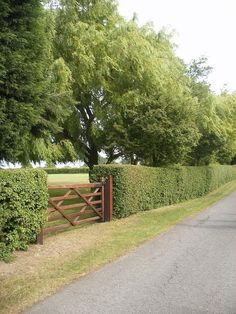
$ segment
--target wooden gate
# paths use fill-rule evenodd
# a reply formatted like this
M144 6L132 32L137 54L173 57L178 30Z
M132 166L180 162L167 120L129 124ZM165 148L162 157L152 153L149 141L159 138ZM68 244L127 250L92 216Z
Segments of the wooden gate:
M110 175L105 182L98 183L80 184L52 185L48 186L49 192L50 196L48 201L49 205L47 212L47 225L41 231L37 237L37 244L43 244L43 236L46 234L62 230L66 228L94 221L100 221L104 222L112 219L113 198L112 193L112 178Z

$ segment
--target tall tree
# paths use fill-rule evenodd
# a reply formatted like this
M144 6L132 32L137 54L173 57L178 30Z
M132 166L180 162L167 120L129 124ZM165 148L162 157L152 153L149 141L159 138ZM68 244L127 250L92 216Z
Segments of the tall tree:
M216 153L216 161L222 164L230 164L236 154L236 93L228 94L224 92L222 95L215 97L216 109L217 115L220 122L219 125L221 144L218 149Z
M189 91L189 81L185 74L185 68L182 63L175 55L169 36L163 31L157 33L148 25L139 29L133 20L124 25L122 29L115 31L118 33L115 50L119 58L118 63L122 73L113 72L113 81L115 86L112 90L110 103L116 104L116 110L109 115L113 117L109 122L113 121L113 129L108 136L112 136L116 149L121 151L126 158L130 158L131 162L135 164L138 160L153 166L167 165L171 163L182 162L198 140L198 131L195 123L196 115L196 102Z
M1 43L0 48L0 160L13 161L11 162L20 161L25 164L31 160L39 160L43 157L46 158L46 151L52 142L51 133L57 130L58 126L57 122L63 114L61 109L62 103L57 106L55 104L55 91L58 99L62 98L62 94L58 95L57 85L58 81L57 76L60 67L58 63L53 65L52 48L52 43L53 27L43 6L40 0L15 1L3 0L0 3L0 39Z
M180 137L185 150L181 157L185 156L187 151L195 144L197 135L194 123L194 101L188 91L187 80L181 63L175 56L168 37L164 32L155 33L150 26L139 28L134 20L126 22L118 14L115 2L111 0L94 0L80 1L73 0L69 1L62 1L57 20L56 49L59 57L63 57L72 74L73 80L73 94L76 101L73 115L69 118L64 130L64 136L71 140L80 155L90 167L98 163L98 154L102 149L107 153L109 163L118 156L146 157L152 155L152 165L163 164L179 159L180 149ZM182 114L182 119L175 119L178 109ZM170 156L170 152L176 156L165 160L163 156ZM179 149L179 153L173 151L174 146ZM176 131L182 122L181 130ZM184 125L183 118L187 118ZM173 144L175 139L178 144ZM170 124L172 129L170 133ZM144 116L146 120L142 120Z
M217 121L217 117L215 113L214 104L214 98L210 89L210 86L208 82L208 76L211 70L211 69L207 64L207 60L205 57L201 57L197 60L193 60L187 67L187 74L190 78L190 87L192 96L196 98L198 108L197 113L197 123L200 134L200 138L198 144L194 147L190 157L189 164L196 165L207 164L211 162L213 158L214 153L218 146L218 139L215 127L215 121Z
M107 79L109 75L110 69L116 66L114 61L109 54L108 47L114 43L110 41L110 33L116 26L116 24L119 20L115 2L111 0L90 0L80 1L71 0L67 1L62 1L57 18L57 30L55 44L58 57L62 57L71 72L72 78L72 88L75 101L74 111L65 125L63 136L71 141L80 157L91 167L98 162L99 152L103 147L104 138L106 134L102 124L102 120L104 115L105 103L105 96L108 86Z
M207 60L204 56L198 59L200 60L193 60L189 66L188 71L191 81L191 89L192 95L198 100L198 112L197 123L200 134L200 138L196 147L192 150L191 157L189 160L190 164L197 165L202 165L214 162L229 163L233 155L235 137L234 134L234 125L233 121L235 116L234 113L234 97L230 97L229 95L215 96L212 92L208 80L208 76L212 68L207 65Z

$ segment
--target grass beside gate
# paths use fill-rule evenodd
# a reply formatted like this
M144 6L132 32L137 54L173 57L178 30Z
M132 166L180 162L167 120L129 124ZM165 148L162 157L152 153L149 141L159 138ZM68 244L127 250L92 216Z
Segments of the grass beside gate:
M236 180L221 187L217 190L201 198L157 209L139 213L123 219L113 221L109 223L88 225L80 230L72 230L47 238L44 246L31 246L28 252L16 252L17 260L11 264L0 263L0 279L1 283L0 296L0 313L18 313L27 307L53 293L73 280L78 278L126 253L135 247L143 243L168 230L179 221L189 216L201 211L229 194L236 189Z

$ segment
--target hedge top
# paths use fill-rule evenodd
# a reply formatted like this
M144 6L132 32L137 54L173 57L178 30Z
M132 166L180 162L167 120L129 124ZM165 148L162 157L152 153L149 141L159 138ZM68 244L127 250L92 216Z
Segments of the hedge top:
M95 166L90 175L91 181L99 181L109 175L113 175L114 193L114 216L118 218L127 216L132 213L142 210L153 209L162 206L177 203L184 200L200 197L217 188L221 185L232 180L236 179L236 168L232 166L218 166L218 165L198 167L182 167L178 166L166 168L155 168L142 166L122 165L117 165L101 165Z

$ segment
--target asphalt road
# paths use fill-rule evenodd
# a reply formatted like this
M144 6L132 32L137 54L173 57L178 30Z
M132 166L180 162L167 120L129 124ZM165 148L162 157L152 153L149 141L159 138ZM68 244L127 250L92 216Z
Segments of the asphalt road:
M201 314L205 313L218 314L236 314L236 192L200 214L179 224L168 232L140 247L129 254L68 286L57 294L36 305L24 313L52 314L56 313L107 314L129 313L182 314Z

